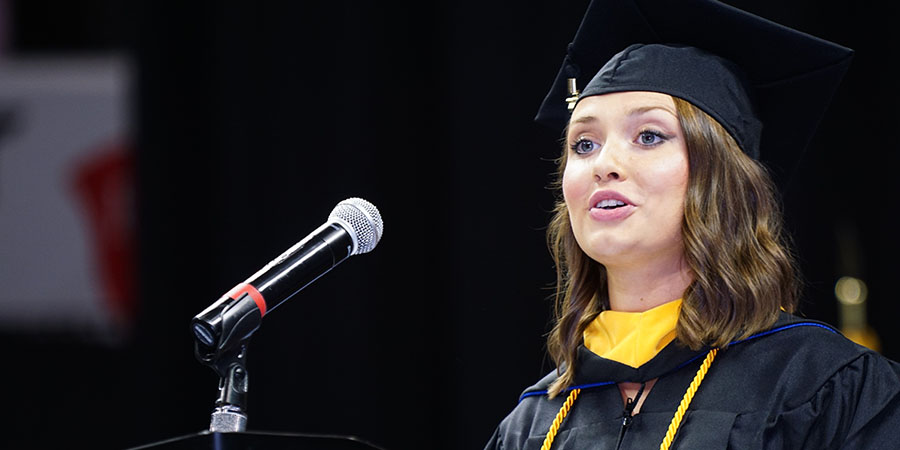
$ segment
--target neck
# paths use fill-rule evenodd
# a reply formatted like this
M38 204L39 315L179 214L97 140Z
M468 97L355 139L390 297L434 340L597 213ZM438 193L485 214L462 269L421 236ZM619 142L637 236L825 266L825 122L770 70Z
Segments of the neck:
M674 262L651 266L643 265L639 267L617 266L606 266L608 294L611 310L629 312L642 312L676 299L681 298L693 279L692 273L682 258Z

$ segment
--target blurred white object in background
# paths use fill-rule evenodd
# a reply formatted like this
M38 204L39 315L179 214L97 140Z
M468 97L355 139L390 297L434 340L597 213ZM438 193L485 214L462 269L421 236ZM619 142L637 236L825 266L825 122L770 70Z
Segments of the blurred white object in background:
M134 306L134 278L133 167L130 146L130 68L124 57L38 57L0 60L0 330L73 332L106 340L127 329Z

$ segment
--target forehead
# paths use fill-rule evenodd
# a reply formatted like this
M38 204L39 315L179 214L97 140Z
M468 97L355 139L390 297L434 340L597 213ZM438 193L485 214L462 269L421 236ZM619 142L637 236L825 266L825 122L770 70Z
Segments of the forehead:
M677 114L674 101L670 95L656 92L640 91L626 91L599 95L590 96L580 99L573 112L570 122L574 123L587 117L607 117L617 115L633 115L645 112L658 110L663 113L667 112L677 119Z

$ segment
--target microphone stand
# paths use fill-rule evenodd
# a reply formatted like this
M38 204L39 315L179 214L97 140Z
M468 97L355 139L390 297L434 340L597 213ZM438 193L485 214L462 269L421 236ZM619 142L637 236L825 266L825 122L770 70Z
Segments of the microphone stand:
M227 353L215 361L214 370L220 374L219 387L219 396L215 403L215 407L211 417L209 431L214 432L246 432L247 415L245 411L249 384L246 364L247 346L245 341L238 348Z
M224 433L246 432L247 416L245 411L248 391L247 350L250 337L259 327L262 316L249 294L245 293L237 298L225 296L193 319L192 326L195 338L195 355L200 362L212 368L219 376L219 395L212 414L209 431Z

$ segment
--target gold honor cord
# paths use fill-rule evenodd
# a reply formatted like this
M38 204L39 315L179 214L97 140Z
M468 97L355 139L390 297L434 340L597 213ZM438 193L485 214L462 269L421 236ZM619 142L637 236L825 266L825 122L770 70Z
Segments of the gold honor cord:
M571 407L578 395L581 389L577 388L572 390L556 416L549 430L541 447L541 450L549 450L552 444L560 425L568 413Z
M719 349L711 349L702 363L684 396L669 426L665 437L660 446L660 450L668 450L672 442L679 427L683 417L696 392L704 378ZM549 450L553 442L561 424L571 408L581 389L577 388L572 390L556 416L551 426L541 447L541 450Z
M694 395L699 387L719 349L711 349L704 360L690 385L683 398L670 424L665 437L660 446L660 450L668 450L679 427L684 414L692 400Z

